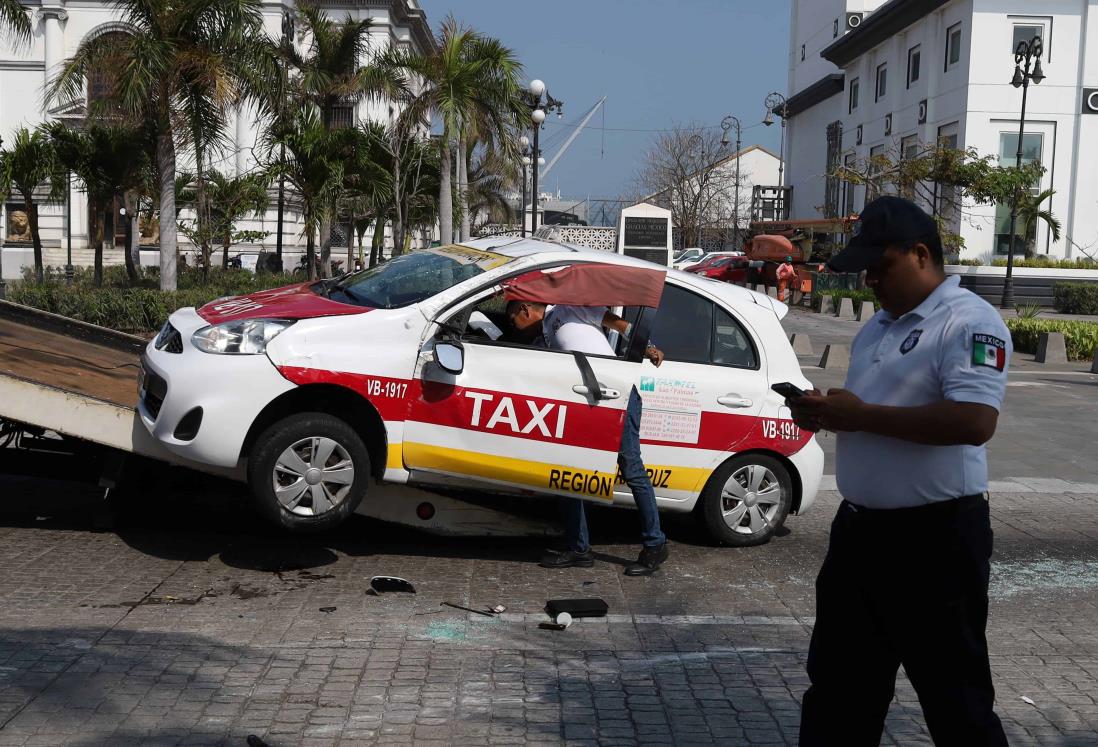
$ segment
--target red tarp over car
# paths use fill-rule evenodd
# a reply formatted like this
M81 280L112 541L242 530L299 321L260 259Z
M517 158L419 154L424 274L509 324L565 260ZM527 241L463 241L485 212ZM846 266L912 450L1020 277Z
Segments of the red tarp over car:
M504 282L507 301L528 301L549 304L563 304L575 306L642 306L658 308L667 271L619 265L591 263L572 265L561 269L537 270L520 275Z

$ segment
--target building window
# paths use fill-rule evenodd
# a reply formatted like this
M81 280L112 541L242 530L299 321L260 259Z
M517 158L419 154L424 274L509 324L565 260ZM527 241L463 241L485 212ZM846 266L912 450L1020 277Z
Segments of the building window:
M838 217L840 208L841 190L841 184L839 178L834 174L839 169L842 144L842 133L843 129L841 121L835 121L827 126L826 135L827 146L826 163L825 204L824 208L825 216L829 218Z
M1043 57L1046 62L1050 60L1052 17L1030 17L1022 18L1014 17L1012 25L1012 45L1009 53L1014 54L1020 42L1030 42L1036 37L1041 38L1043 49Z
M878 101L886 95L887 83L887 64L882 64L877 67L876 78L875 101Z
M907 87L910 88L912 84L916 83L920 77L921 51L921 45L916 45L910 49L908 53L907 76Z
M1010 243L1010 216L1011 208L1009 204L996 205L994 253L998 255L1007 255ZM1033 162L1042 162L1043 144L1044 137L1042 133L1026 132L1022 139L1022 158L1021 162L1023 166ZM1018 147L1018 133L1014 132L1000 134L1000 163L1006 165L1015 165ZM1020 220L1015 227L1014 254L1024 254L1028 245L1031 249L1036 244L1036 226L1030 226L1028 235L1020 235L1026 229ZM1037 195L1040 190L1040 183L1031 186L1030 195Z
M962 31L962 25L958 23L948 29L946 33L946 48L945 69L946 73L959 64L961 57Z
M330 129L350 129L355 127L355 108L353 104L333 106L330 113Z
M850 81L849 88L849 98L848 113L852 112L858 108L859 92L859 78L855 78Z
M938 184L935 189L936 193L936 206L935 211L955 232L957 189L954 184ZM938 143L940 147L957 149L959 140L959 124L956 122L938 127Z
M903 160L911 160L916 158L920 152L918 135L910 135L902 138L900 146L900 158ZM914 200L915 196L915 184L901 184L900 195L910 200Z

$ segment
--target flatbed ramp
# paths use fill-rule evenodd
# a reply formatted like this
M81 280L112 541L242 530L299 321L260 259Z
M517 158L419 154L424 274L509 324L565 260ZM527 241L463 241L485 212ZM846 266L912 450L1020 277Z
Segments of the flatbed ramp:
M63 435L166 461L178 462L149 435L136 412L138 371L146 340L0 300L0 418L53 431Z

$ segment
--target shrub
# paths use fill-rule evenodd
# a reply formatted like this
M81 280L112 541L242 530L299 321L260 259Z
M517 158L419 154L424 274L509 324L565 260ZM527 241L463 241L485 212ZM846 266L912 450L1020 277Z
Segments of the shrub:
M964 266L982 266L983 264L982 260L978 259L962 259L958 261L953 263L957 265Z
M841 298L851 298L856 308L864 301L873 302L875 310L880 310L880 303L872 290L865 288L856 290L839 290L827 291L825 294L833 297L837 307Z
M1006 324L1011 333L1015 352L1036 353L1039 333L1044 332L1060 332L1064 334L1066 349L1069 360L1091 360L1095 349L1098 345L1098 323L1067 320L1033 319L1005 319Z
M1060 313L1098 315L1098 283L1062 282L1053 283L1054 306Z
M1098 262L1089 258L1071 259L1062 259L1044 256L1038 256L1028 259L1015 257L1013 267L1045 268L1050 269L1085 269L1098 270ZM1006 258L996 258L991 261L991 266L998 267L1005 267L1007 263Z
M137 334L150 334L159 329L171 313L180 308L191 306L197 307L221 297L239 295L282 286L297 282L287 274L265 274L253 275L244 270L212 271L207 283L200 283L200 271L181 272L179 291L164 292L152 287L94 287L88 274L86 282L75 282L70 286L63 282L29 283L13 283L8 294L11 301L105 327Z

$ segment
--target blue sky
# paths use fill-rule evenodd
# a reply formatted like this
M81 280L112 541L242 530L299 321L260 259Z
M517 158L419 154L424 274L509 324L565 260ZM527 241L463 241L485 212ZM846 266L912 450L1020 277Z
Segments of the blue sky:
M434 29L447 13L512 47L526 67L527 77L544 79L554 97L565 101L564 123L576 123L601 96L607 96L604 132L602 113L598 113L546 179L545 188L575 197L616 197L629 189L653 132L625 132L621 129L653 130L691 122L716 127L726 114L736 114L743 124L743 147L757 143L777 151L780 127L755 126L765 115L763 100L770 90L786 91L790 0L541 0L420 0ZM569 131L553 115L542 132L543 154L550 160Z

